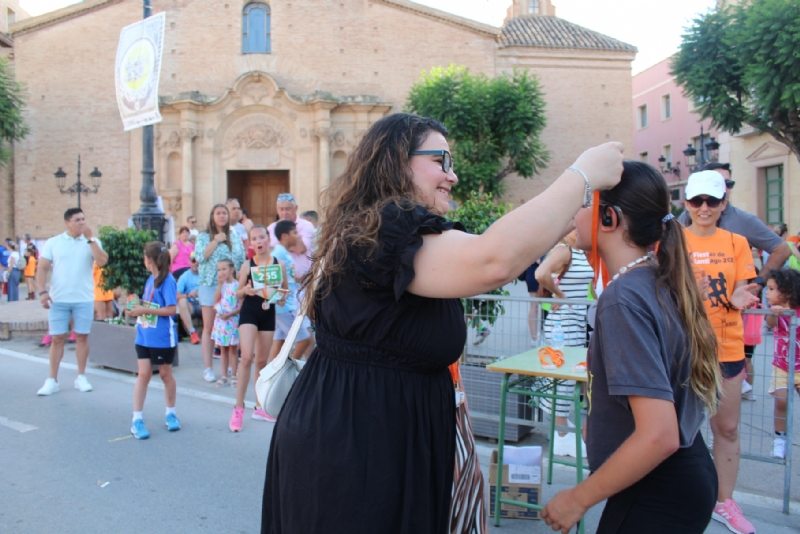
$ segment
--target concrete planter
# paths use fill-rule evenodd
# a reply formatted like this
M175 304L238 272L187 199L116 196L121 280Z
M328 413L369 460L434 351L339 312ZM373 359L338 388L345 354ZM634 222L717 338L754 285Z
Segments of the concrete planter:
M108 368L126 371L134 374L138 373L138 365L135 347L136 328L132 326L112 324L97 321L92 323L91 332L89 336L89 361L94 364ZM173 366L179 366L179 358L177 346Z

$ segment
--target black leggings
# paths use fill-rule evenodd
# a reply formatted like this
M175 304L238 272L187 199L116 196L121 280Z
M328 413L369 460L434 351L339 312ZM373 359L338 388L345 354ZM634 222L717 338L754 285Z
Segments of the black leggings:
M637 483L608 499L597 530L597 534L639 534L645 531L649 534L673 533L692 534L702 534L708 526L717 497L718 481L715 466L699 431L692 446L680 449Z

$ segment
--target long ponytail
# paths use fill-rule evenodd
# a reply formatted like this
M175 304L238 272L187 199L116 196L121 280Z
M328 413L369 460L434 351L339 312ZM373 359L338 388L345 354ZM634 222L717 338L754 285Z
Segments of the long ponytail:
M715 413L721 388L721 380L717 357L717 342L715 332L707 316L700 292L694 276L683 229L677 220L667 216L672 212L668 187L661 173L643 162L626 161L620 183L614 189L600 192L600 202L620 207L626 219L628 239L637 246L647 249L657 246L657 286L665 287L676 306L689 342L690 372L689 383L692 389L703 401L711 413Z
M161 241L155 241L153 242L149 242L145 247L144 253L156 266L158 270L158 276L155 278L154 287L158 289L170 273L171 261L171 256L167 247Z
M707 316L688 253L684 231L680 223L674 218L664 223L664 232L659 244L657 252L658 268L658 284L666 287L677 305L679 313L689 339L691 363L690 384L693 390L704 402L711 413L715 413L721 388L721 381L717 355L718 348L715 332Z

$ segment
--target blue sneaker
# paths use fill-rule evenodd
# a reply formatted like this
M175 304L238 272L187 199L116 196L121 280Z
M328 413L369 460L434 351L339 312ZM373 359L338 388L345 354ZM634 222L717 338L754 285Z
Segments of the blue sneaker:
M135 438L141 440L150 438L150 433L145 427L143 419L138 419L132 422L131 432Z
M167 414L165 419L167 428L170 432L177 431L181 429L180 421L174 413Z

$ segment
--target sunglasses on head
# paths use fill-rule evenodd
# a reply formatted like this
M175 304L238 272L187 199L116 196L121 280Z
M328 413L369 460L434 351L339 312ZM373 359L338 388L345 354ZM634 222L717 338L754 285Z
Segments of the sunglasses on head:
M686 201L691 207L696 208L700 208L704 203L710 208L717 208L721 204L724 199L718 199L710 196L704 197L697 196L691 199L687 199Z
M447 173L452 169L453 165L453 161L452 156L450 152L446 150L422 150L410 152L410 155L429 155L438 156L442 157L441 167L443 172Z
M292 202L296 202L295 198L292 194L288 193L282 193L277 196L277 201L280 202L285 201Z

